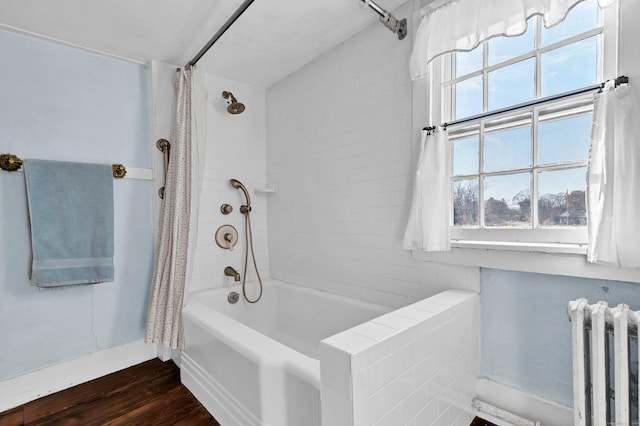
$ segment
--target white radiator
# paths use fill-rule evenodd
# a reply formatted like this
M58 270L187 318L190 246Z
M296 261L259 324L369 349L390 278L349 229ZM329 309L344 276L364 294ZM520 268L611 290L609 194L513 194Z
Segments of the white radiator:
M572 326L574 416L574 425L591 425L600 426L610 424L618 426L630 425L629 370L629 335L637 335L638 325L640 321L640 311L630 311L628 305L622 304L610 309L605 301L590 305L586 299L582 298L569 303L568 313ZM612 397L610 393L611 386L609 382L611 361L607 333L613 331L614 407L610 406ZM637 425L637 418L632 422ZM611 415L612 408L615 415Z

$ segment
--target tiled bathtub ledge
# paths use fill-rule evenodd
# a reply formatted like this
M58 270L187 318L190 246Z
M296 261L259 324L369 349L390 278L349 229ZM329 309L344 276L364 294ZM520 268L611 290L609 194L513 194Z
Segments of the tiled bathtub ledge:
M475 383L479 374L479 301L476 293L456 290L448 290L330 337L321 342L320 353L323 423L358 426L365 425L405 425L424 424L441 425L469 424L473 418L471 401L475 394Z

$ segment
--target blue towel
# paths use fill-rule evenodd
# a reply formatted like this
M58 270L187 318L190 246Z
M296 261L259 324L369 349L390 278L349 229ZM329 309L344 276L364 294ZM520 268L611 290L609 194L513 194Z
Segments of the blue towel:
M40 287L56 287L113 281L114 274L113 259L114 246L113 193L112 165L106 165L36 160L24 160L24 166L31 227L32 259L31 284Z

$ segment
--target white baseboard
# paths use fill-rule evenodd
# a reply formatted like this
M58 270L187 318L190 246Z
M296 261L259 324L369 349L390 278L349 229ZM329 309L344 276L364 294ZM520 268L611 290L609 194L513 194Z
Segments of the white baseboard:
M539 422L546 426L564 426L573 424L573 411L571 407L564 406L521 391L485 378L479 378L477 384L477 398L482 401L526 419ZM499 421L495 423L499 425L507 425L510 423L503 423ZM477 412L476 415L482 417L482 413ZM490 421L495 419L486 419Z
M26 374L0 382L0 412L16 407L42 397L135 365L157 357L156 345L145 344L142 339L133 342L89 354L73 360Z

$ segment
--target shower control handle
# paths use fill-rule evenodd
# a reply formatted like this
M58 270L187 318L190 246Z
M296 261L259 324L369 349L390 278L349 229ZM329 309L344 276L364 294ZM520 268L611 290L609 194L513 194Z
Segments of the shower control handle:
M238 240L238 234L236 229L231 225L223 225L218 228L215 234L215 240L218 246L224 249L230 250L237 244Z

